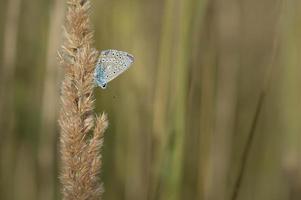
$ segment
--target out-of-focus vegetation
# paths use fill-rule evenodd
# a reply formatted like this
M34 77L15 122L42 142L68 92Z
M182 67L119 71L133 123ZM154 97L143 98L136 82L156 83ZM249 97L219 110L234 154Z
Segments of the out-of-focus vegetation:
M280 200L301 198L301 88L301 1L297 0L109 0L92 0L92 20L95 30L95 47L100 50L113 48L127 51L136 56L135 64L125 73L109 84L107 90L95 89L97 112L108 112L110 126L106 133L103 154L102 178L105 187L104 200L178 200L182 199L201 200L241 199L246 200ZM60 199L58 175L59 167L57 118L59 105L59 89L62 71L56 60L56 52L61 42L65 8L65 2L60 0L0 0L0 169L0 200L11 200Z

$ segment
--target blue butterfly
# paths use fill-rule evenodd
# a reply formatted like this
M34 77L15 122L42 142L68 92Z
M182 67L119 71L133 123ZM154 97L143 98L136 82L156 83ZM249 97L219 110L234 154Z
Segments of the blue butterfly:
M101 52L94 72L94 79L97 85L104 89L106 88L107 84L129 68L134 61L134 57L130 54L126 52L115 50L109 49L111 50L105 50Z

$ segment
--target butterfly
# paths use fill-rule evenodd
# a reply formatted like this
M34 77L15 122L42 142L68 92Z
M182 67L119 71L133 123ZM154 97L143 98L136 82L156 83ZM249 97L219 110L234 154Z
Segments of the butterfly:
M96 67L94 73L94 79L97 85L104 89L106 88L107 84L129 68L134 61L134 57L130 54L126 52L111 49L107 50L101 51L99 58L97 62Z

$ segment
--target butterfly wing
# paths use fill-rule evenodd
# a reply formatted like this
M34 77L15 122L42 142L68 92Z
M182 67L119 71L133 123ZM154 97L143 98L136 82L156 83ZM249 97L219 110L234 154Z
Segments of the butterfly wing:
M134 60L133 56L129 54L126 52L114 50L104 50L106 51L102 51L100 57L100 61L103 67L103 76L107 83L111 81L128 69L130 67Z
M129 68L133 62L134 61L134 57L126 52L115 50L109 49L111 50L105 50L101 52L98 60L94 74L95 81L97 85L104 89L106 88L107 83L114 79Z

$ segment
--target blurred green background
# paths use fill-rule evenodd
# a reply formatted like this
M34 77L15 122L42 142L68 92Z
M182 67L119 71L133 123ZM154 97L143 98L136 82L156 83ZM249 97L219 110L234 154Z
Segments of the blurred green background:
M130 52L136 59L134 65L117 79L111 82L106 90L95 89L97 113L108 112L110 126L106 132L103 153L102 179L105 187L104 200L236 200L293 200L301 198L301 10L301 0L92 0L91 18L95 32L95 47L100 50L113 48ZM62 26L64 22L65 0L0 0L0 200L11 200L60 199L58 176L60 159L58 148L59 131L57 122L60 85L63 70L57 61L56 54L62 39Z

